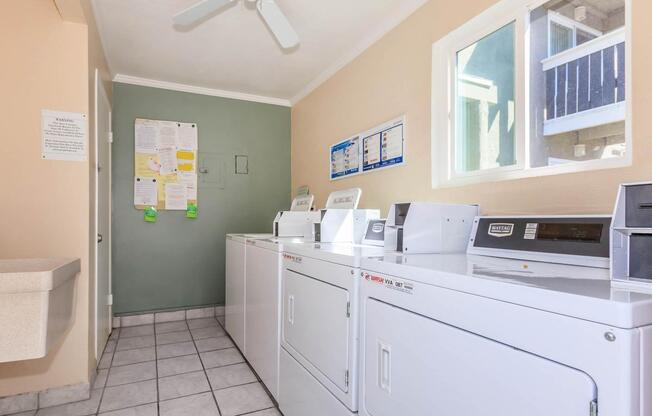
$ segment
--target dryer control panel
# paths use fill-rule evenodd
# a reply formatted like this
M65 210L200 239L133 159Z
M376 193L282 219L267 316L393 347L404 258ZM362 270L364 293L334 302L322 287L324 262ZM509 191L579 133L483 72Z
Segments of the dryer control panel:
M474 227L466 253L500 257L599 267L608 267L609 253L611 216L587 216L569 217L565 216L533 217L479 217L474 220Z

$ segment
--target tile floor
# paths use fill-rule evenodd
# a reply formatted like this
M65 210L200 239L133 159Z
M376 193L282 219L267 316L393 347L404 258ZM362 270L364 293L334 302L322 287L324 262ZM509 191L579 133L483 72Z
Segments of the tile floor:
M94 415L117 416L280 416L268 394L216 319L212 318L198 319L122 328L114 330L98 367L98 375L93 388L90 400L61 406L40 409L35 416L85 416Z

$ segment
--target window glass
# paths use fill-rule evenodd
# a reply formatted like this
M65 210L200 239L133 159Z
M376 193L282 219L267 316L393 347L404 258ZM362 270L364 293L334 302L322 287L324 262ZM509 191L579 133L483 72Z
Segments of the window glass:
M530 13L530 83L529 87L530 110L530 159L531 167L551 166L585 161L623 157L627 152L625 134L625 89L627 81L625 77L625 0L604 0L597 2L586 0L551 0ZM556 17L567 21L575 26L574 33L551 19ZM553 55L565 49L572 48L573 54ZM598 37L603 38L598 44L585 42Z
M456 87L455 106L456 110L455 135L455 171L461 173L514 165L515 160L514 115L515 102L515 23L511 23L467 47L457 52L456 67Z
M574 46L573 41L573 29L559 24L555 22L552 22L550 28L551 32L550 37L550 55L554 55L569 49Z
M593 34L587 32L580 29L577 29L576 34L576 45L580 45L585 43L596 38L597 36Z

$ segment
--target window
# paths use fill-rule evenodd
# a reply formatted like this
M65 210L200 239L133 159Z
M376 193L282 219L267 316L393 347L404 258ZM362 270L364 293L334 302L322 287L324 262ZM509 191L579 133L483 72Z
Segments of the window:
M463 172L474 171L515 164L513 119L514 107L514 22L505 26L457 52L456 75L456 106L457 112L455 153L456 157L456 170ZM494 64L487 67L486 60L491 60Z
M551 10L545 5L540 7L547 11L547 20L549 23L548 34L549 56L551 56L565 51L587 42L603 35L601 31L597 29L581 23L556 11ZM537 37L542 34L536 33ZM587 17L583 15L584 21ZM617 0L612 3L619 3ZM536 10L534 15L537 15Z
M598 2L587 0L504 0L433 45L433 186L446 186L625 166L631 163L631 146L628 119L629 65L627 27L630 0L605 0Z

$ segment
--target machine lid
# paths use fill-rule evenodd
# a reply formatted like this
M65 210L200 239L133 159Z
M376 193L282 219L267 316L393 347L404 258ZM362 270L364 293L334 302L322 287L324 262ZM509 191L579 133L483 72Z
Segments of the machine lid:
M288 249L290 246L297 245L312 244L312 241L301 237L269 237L271 238L259 239L251 239L247 240L247 244L251 246L255 246L280 253L281 252Z
M361 265L362 270L372 276L377 273L397 278L445 288L475 295L622 328L635 328L652 324L652 295L614 287L610 283L608 269L551 263L462 254L442 254L406 255L394 253L386 253L381 256L362 258Z
M326 204L325 209L357 209L361 195L362 191L360 188L352 188L350 189L332 192L329 196Z
M244 243L249 240L258 239L264 239L268 238L273 237L273 234L265 233L267 234L227 234L227 239L233 240L242 243Z
M466 253L494 257L509 258L594 267L609 268L611 216L555 216L481 217L476 217Z
M300 195L295 198L292 202L290 211L310 211L313 205L314 199L314 195Z
M361 261L364 257L379 256L384 253L384 248L346 243L312 243L310 244L293 245L283 248L286 252L302 256L350 267L360 267Z

